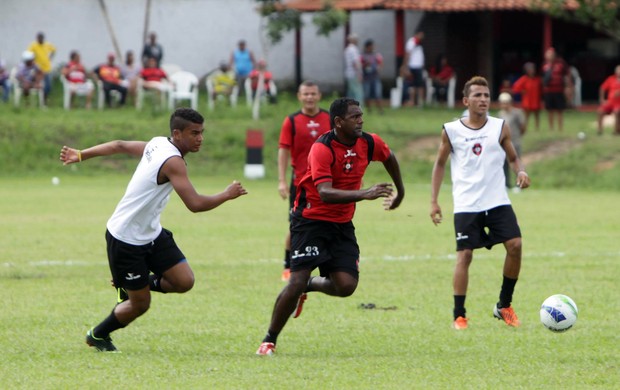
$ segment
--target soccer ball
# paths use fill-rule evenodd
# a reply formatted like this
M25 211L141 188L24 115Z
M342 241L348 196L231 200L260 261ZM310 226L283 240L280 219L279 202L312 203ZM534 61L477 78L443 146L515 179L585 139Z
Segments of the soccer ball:
M563 332L571 328L576 322L578 314L578 308L574 301L568 296L560 294L556 294L549 297L542 303L540 311L540 318L543 325L550 330L556 332Z

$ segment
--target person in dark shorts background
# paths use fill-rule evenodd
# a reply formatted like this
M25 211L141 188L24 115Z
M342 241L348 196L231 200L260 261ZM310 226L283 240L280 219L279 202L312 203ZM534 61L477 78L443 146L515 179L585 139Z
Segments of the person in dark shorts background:
M348 98L334 100L330 108L332 130L324 134L313 144L308 157L308 168L298 187L291 227L291 275L288 283L277 297L268 331L256 353L258 355L271 355L275 352L277 338L291 314L294 318L299 316L308 292L317 291L328 295L343 297L350 296L356 289L359 277L359 250L352 221L356 202L383 198L386 210L397 209L404 196L404 188L397 159L384 141L377 135L363 132L362 112L358 101ZM380 183L361 190L363 176L370 161L381 161L395 184ZM310 277L314 268L319 268L320 276Z
M545 52L545 62L542 68L543 92L545 107L548 113L549 124L550 130L554 130L555 122L555 118L557 117L558 128L559 132L563 130L563 112L567 106L565 90L571 83L569 66L562 58L558 57L554 48L548 48Z
M172 233L161 226L160 216L168 201L172 190L176 192L189 210L193 212L207 211L247 193L238 181L234 181L223 191L214 195L199 195L188 178L184 156L190 152L198 152L203 141L204 119L198 112L188 108L178 108L170 117L170 137L155 137L148 142L138 141L112 141L81 150L63 146L59 159L66 165L96 157L123 154L142 157L124 195L107 224L106 236L108 260L118 296L117 304L107 318L87 332L86 343L102 352L117 352L109 333L126 326L150 309L151 291L165 293L185 293L193 287L194 275L185 257L174 241Z
M278 152L278 191L283 200L289 198L289 216L293 209L295 197L295 189L307 168L307 157L311 147L318 137L331 129L329 113L319 107L321 95L318 85L311 81L303 81L298 88L297 97L301 105L301 109L285 118L281 127ZM284 267L281 278L284 282L290 279L290 230L288 230L285 240ZM292 170L291 179L287 180L287 169L290 161Z
M444 124L436 160L433 168L430 217L435 226L442 222L442 211L437 201L448 157L451 157L451 176L453 185L454 219L457 257L453 280L454 298L453 327L458 330L469 327L465 306L469 269L475 249L485 247L489 249L496 244L503 243L506 250L503 272L503 280L498 302L493 308L493 316L502 320L509 326L518 327L520 322L511 305L514 289L520 272L522 240L519 226L506 191L503 165L506 158L517 175L516 184L520 189L529 187L530 181L512 143L510 129L504 120L489 116L490 92L486 79L477 75L466 83L463 92L463 103L467 107L469 116Z

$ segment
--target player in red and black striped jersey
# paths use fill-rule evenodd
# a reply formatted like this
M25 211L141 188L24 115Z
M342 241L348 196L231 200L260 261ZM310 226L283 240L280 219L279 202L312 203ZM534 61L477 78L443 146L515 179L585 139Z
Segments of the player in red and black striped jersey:
M299 86L297 97L302 106L301 110L286 117L283 121L280 134L278 156L278 167L279 181L278 190L282 199L289 199L289 212L292 211L296 195L295 189L307 168L307 157L313 143L323 134L331 129L329 113L319 107L321 95L318 85L311 81L305 81ZM290 274L290 230L285 238L285 250L284 269L282 275L282 281L288 281ZM292 169L292 176L289 182L287 179L287 168L290 162Z
M348 98L334 100L330 108L330 118L333 129L319 138L312 146L308 156L308 168L298 186L291 227L291 274L289 282L277 298L268 332L257 352L258 355L270 355L274 353L277 338L290 316L299 317L307 292L316 291L329 295L342 297L351 296L357 287L359 274L359 250L352 221L356 201L371 200L383 197L386 210L393 210L399 206L404 196L404 188L397 159L387 145L379 136L362 132L362 112L357 101ZM363 173L371 161L381 161L394 183L380 183L365 189L361 189ZM311 272L318 267L321 275L311 277Z

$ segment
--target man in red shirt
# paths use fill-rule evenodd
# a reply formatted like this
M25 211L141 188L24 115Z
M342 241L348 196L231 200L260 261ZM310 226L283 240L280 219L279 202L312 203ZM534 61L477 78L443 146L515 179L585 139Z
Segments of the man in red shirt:
M279 142L278 157L278 173L279 179L278 190L282 199L289 198L289 211L293 209L297 185L307 169L307 158L311 147L318 137L331 129L329 113L318 106L321 96L318 85L311 81L306 81L299 85L297 97L302 106L301 110L286 117L282 124ZM284 269L282 275L282 281L288 281L290 276L290 230L285 238L285 250ZM290 181L287 180L286 173L290 160L292 170L292 176Z
M511 92L514 94L518 93L521 94L521 106L525 113L526 123L526 128L529 123L530 114L534 114L536 130L539 130L539 116L542 103L542 81L541 77L536 74L536 68L533 62L527 62L524 66L524 70L525 74L520 77L512 86Z
M111 105L111 91L114 90L118 91L121 95L120 105L123 106L125 103L129 84L126 80L122 79L120 68L115 63L115 55L111 52L106 59L108 59L107 63L101 65L96 68L95 72L102 81L106 104L109 108Z
M548 48L545 53L545 62L542 69L543 77L543 90L545 102L545 107L548 112L550 130L554 130L554 119L556 115L558 119L558 128L561 132L563 128L563 112L566 108L566 101L565 90L570 82L569 72L569 68L565 61L557 56L554 48Z
M341 98L334 101L330 108L331 131L322 135L312 146L308 156L308 168L298 185L291 227L291 276L288 284L281 292L276 301L268 331L256 355L272 355L275 351L277 338L291 314L294 318L299 317L307 292L316 291L333 296L345 297L352 295L358 285L359 271L359 250L352 221L356 202L384 197L385 210L397 209L404 196L404 188L397 159L384 141L377 135L362 132L362 113L358 101L348 98ZM371 161L381 161L394 183L396 194L391 183L380 183L366 189L361 189L363 174ZM311 277L311 272L318 267L321 275Z
M620 65L616 66L614 74L608 77L601 85L599 91L601 105L598 111L598 134L602 136L603 130L603 119L605 115L614 114L615 118L615 134L620 136Z
M72 51L70 54L70 62L62 69L61 73L69 84L65 87L70 89L71 99L72 100L74 95L78 94L86 97L85 108L91 108L92 97L94 90L94 83L89 79L86 71L80 60L80 54L76 51Z

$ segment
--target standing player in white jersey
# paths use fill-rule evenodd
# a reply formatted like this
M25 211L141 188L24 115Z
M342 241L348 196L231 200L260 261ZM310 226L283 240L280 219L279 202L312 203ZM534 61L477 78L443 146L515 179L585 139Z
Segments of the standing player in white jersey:
M214 195L202 195L197 193L188 177L184 156L190 152L198 152L203 141L204 119L198 112L188 108L178 108L170 117L170 137L155 137L150 142L134 141L113 141L80 150L64 146L61 151L60 159L65 165L100 156L106 156L120 153L142 157L123 197L107 224L106 238L108 258L114 284L118 292L118 303L106 319L86 333L86 343L99 351L112 352L117 350L109 336L111 332L126 326L150 309L151 291L166 293L185 293L193 287L194 275L185 257L174 241L172 233L161 226L160 216L168 201L173 188L189 210L193 212L207 211L247 193L240 183L235 181L222 192Z
M432 186L430 215L435 226L442 221L442 212L438 202L438 195L444 175L447 158L451 156L451 176L453 185L454 217L457 257L453 280L454 296L454 329L467 329L465 301L468 284L468 272L473 256L474 249L485 247L489 250L494 244L503 243L506 250L503 272L503 281L498 301L493 310L493 315L510 326L518 327L520 323L511 305L514 288L520 272L522 243L519 225L506 192L503 164L506 158L517 175L516 183L519 188L529 188L530 180L519 159L511 140L509 126L501 119L489 116L490 92L486 78L475 76L466 83L463 92L463 102L468 109L469 116L444 124L441 141L432 173Z

